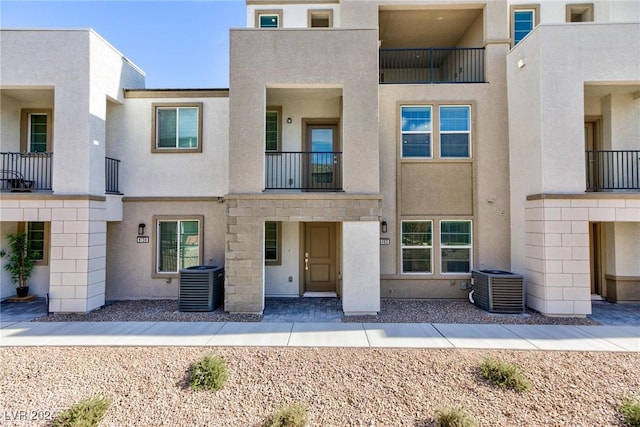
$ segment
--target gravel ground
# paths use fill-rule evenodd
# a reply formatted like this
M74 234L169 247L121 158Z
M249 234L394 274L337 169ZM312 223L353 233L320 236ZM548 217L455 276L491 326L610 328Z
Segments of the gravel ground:
M438 300L400 299L382 299L381 310L378 316L344 316L342 322L429 323L462 323L479 324L484 323L519 324L555 324L578 325L595 325L598 323L586 318L568 318L548 317L529 309L523 314L515 315L493 314L479 309L465 300L442 299ZM48 317L42 316L34 321L196 321L219 322L224 321L247 322L261 322L262 315L234 315L224 312L222 308L210 313L179 313L177 300L137 300L135 301L118 301L86 314L53 314Z
M528 351L463 350L307 348L110 348L9 347L0 349L3 362L0 366L0 394L3 425L49 426L52 414L94 394L107 395L114 400L101 426L260 426L272 411L287 403L301 402L307 406L311 426L433 426L434 411L445 406L465 406L481 426L619 426L623 424L616 410L625 396L640 395L640 370L638 354ZM218 393L192 391L184 387L189 366L209 351L222 355L229 364L229 381ZM493 356L520 365L533 384L532 390L521 394L492 386L479 376L477 367L485 356Z

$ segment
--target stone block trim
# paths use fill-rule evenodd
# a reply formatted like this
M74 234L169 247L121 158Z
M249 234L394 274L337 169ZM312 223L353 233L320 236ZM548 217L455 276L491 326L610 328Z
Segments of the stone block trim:
M262 313L264 306L264 280L263 225L265 221L324 222L365 221L378 221L382 211L380 195L327 194L304 193L294 194L270 194L236 194L226 195L227 219L225 243L225 295L224 310L233 313Z
M528 305L546 315L583 316L591 313L590 295L589 222L611 222L622 221L640 222L640 210L638 206L640 194L594 193L573 195L537 195L529 196L525 205L526 279Z

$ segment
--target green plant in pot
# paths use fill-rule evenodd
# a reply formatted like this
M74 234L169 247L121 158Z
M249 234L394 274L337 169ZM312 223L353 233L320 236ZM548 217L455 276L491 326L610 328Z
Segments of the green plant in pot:
M0 258L9 257L4 267L10 274L12 283L17 284L16 290L18 297L24 297L28 295L29 289L27 282L30 278L32 274L34 266L34 259L37 255L34 251L30 251L28 246L27 235L24 233L14 233L6 235L10 250L8 254L4 249L0 251Z

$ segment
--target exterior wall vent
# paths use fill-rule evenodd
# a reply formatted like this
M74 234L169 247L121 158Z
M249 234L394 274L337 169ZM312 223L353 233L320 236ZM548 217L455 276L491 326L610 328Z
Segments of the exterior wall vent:
M212 311L222 304L224 299L224 268L213 266L195 266L180 270L179 287L179 311L190 312L201 312Z
M500 270L473 270L472 274L473 294L473 300L475 305L480 308L489 312L496 313L521 313L525 311L525 299L523 287L523 276Z

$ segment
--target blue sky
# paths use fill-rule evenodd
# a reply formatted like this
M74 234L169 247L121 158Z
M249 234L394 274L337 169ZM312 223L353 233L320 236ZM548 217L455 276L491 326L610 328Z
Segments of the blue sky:
M246 27L245 1L241 0L161 1L27 1L16 1L0 0L0 28L92 28L146 73L146 87L151 88L228 88L229 28Z

